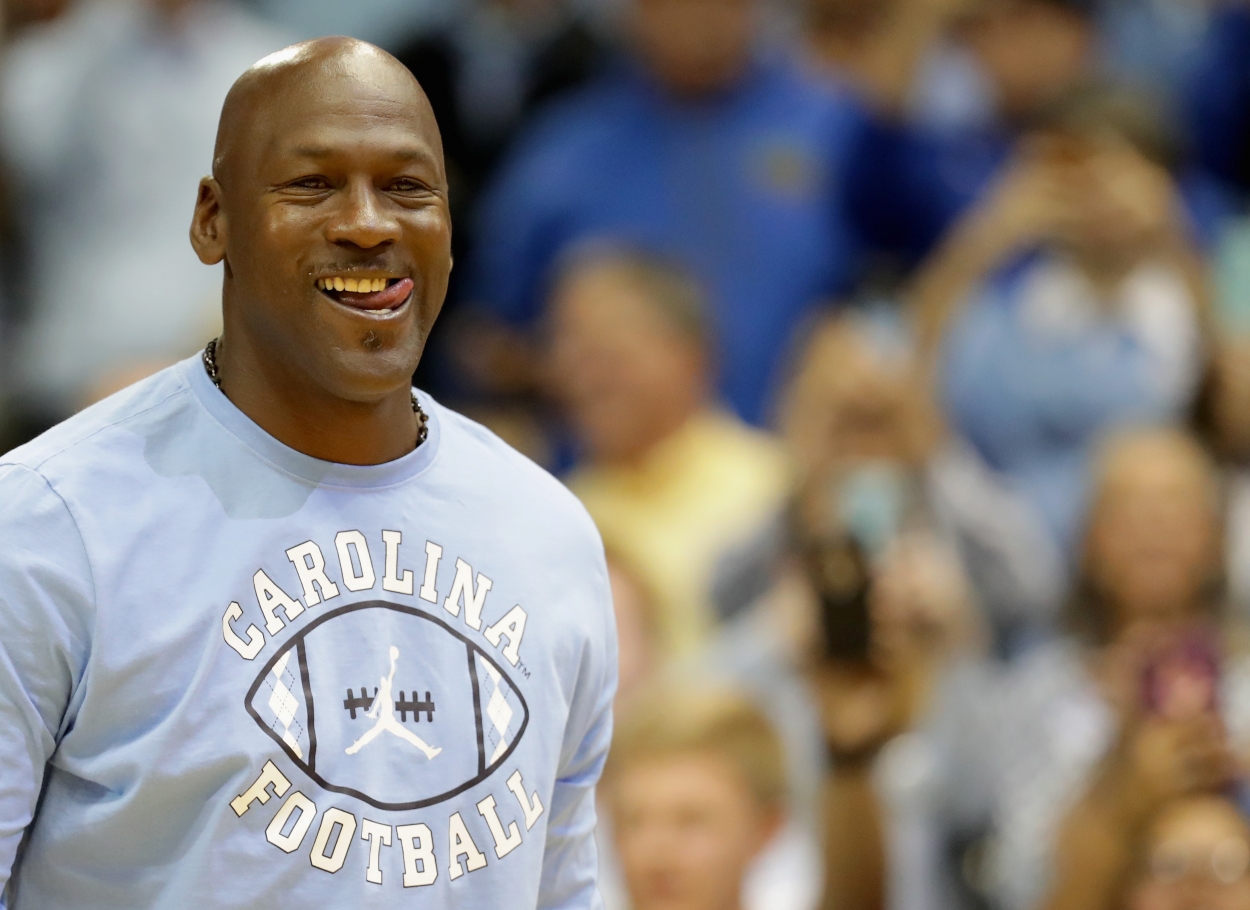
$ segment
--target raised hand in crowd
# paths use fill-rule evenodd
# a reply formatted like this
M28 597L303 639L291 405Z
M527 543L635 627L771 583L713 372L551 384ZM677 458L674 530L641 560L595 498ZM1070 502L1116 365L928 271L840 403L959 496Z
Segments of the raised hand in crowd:
M1232 792L1242 768L1216 706L1215 677L1202 667L1205 660L1155 636L1124 644L1106 658L1104 672L1108 692L1117 689L1122 733L1083 800L1072 810L1061 829L1057 843L1055 878L1046 908L1054 910L1118 910L1124 880L1140 852L1142 838L1162 812L1181 799ZM1152 671L1166 666L1170 657L1181 665L1157 681L1160 688L1172 690L1152 693L1142 688Z
M1072 91L1039 120L1039 126L1020 140L1009 163L986 194L952 228L945 240L918 272L912 290L921 347L931 352L960 306L993 274L1027 252L1049 250L1070 257L1099 292L1110 296L1135 266L1149 261L1175 268L1184 280L1205 325L1209 294L1205 269L1193 242L1192 229L1175 181L1167 169L1173 151L1136 96L1093 86Z
M1067 234L1074 220L1071 191L1053 145L1044 140L1021 143L1010 163L980 200L953 226L945 241L917 273L912 294L921 351L933 351L956 309L986 276L1013 256Z
M888 879L886 813L874 784L876 759L887 744L921 722L934 695L941 672L951 659L974 648L979 639L967 583L954 553L926 532L915 531L902 535L869 567L852 543L830 539L812 544L806 559L811 585L819 600L823 648L808 672L832 765L823 796L825 839L825 910L859 910L881 906Z

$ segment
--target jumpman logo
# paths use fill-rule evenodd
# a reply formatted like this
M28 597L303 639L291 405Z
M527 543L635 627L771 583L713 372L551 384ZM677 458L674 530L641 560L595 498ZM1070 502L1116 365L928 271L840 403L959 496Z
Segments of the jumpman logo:
M432 759L441 752L441 748L432 748L419 737L403 726L394 716L394 703L392 697L392 690L399 650L394 645L389 648L390 662L390 675L380 679L379 690L375 698L373 706L364 716L372 720L376 719L377 723L349 747L345 750L347 755L353 755L384 732L389 732L409 742L425 754L428 759Z

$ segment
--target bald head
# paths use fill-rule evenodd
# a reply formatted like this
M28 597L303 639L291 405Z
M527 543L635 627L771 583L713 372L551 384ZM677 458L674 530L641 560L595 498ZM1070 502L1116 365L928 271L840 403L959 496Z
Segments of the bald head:
M261 59L236 80L223 104L213 157L213 175L220 181L237 166L250 166L280 138L290 113L320 106L329 111L356 103L367 108L390 108L407 117L437 155L440 172L443 166L441 140L433 111L418 81L400 61L372 44L348 37L324 37L292 45Z

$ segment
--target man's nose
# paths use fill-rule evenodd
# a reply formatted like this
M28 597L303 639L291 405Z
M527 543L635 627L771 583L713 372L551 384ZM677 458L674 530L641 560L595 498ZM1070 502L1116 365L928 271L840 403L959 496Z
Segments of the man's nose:
M327 238L330 242L341 245L351 245L363 249L373 249L399 240L400 222L371 181L363 179L351 182L341 196L336 212L327 227Z

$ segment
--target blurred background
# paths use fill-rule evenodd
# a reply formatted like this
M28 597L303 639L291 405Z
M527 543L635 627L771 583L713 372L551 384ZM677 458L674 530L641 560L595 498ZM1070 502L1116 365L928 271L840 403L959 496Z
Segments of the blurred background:
M219 274L197 262L185 238L198 178L208 171L219 105L232 81L256 59L294 39L350 33L388 48L420 78L441 123L451 181L457 265L449 298L416 380L442 401L473 416L570 484L600 526L609 559L622 650L617 738L600 795L605 897L611 910L1245 910L1250 907L1250 191L1250 2L1223 0L4 0L0 53L0 452L200 347L219 330Z

